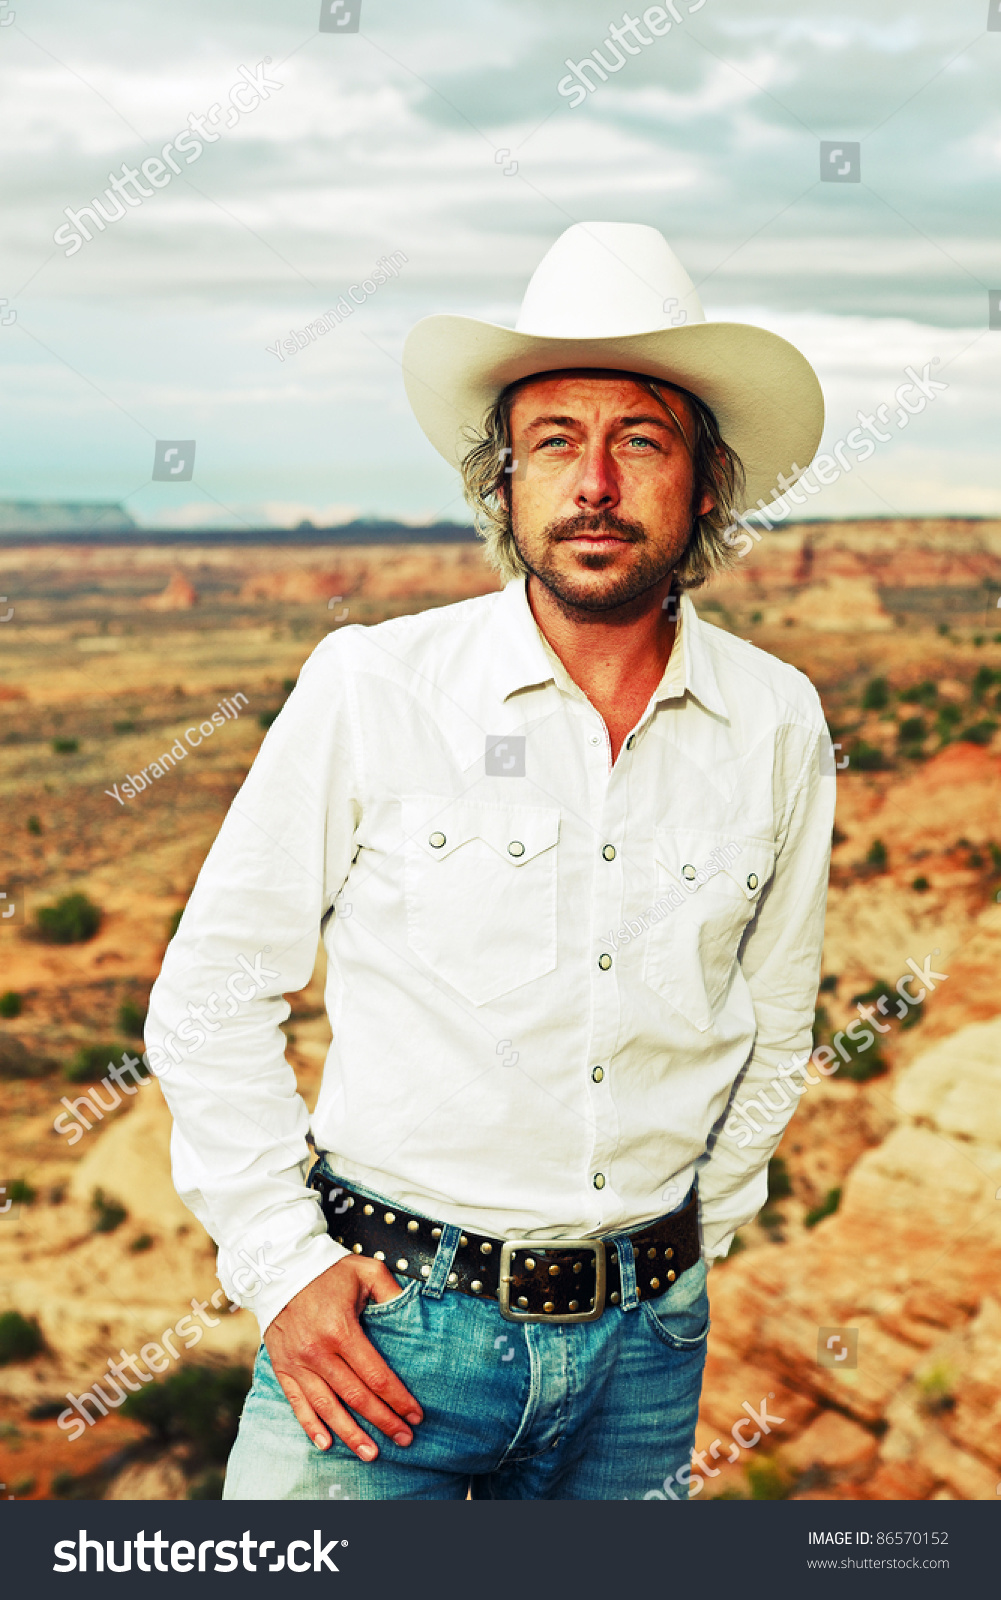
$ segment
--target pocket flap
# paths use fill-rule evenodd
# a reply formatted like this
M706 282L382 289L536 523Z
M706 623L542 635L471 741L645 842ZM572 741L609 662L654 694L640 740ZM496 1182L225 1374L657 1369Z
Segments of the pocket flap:
M505 806L448 797L420 796L402 800L404 833L429 857L442 859L473 839L482 840L511 865L523 865L558 843L560 812L556 807Z
M708 882L723 876L735 885L748 901L756 901L770 878L774 869L775 849L773 840L695 829L665 828L657 828L655 839L655 854L659 863L676 881L685 894L694 895Z

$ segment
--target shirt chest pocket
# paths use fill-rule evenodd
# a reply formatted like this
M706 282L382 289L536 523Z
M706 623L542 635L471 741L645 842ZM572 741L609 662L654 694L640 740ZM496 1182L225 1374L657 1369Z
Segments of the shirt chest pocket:
M556 968L557 847L560 809L525 806L496 806L478 802L423 796L403 801L403 821L406 838L405 886L408 946L418 958L474 1005L486 1004Z
M646 938L644 980L702 1032L708 1029L726 999L735 973L740 942L774 870L774 841L692 829L661 828L656 831L654 855L660 920L651 926Z

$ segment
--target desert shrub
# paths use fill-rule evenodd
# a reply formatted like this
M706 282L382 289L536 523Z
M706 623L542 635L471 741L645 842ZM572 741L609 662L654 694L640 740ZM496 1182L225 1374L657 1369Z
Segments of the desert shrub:
M113 722L113 730L116 735L123 735L136 732L138 725L134 720L128 719Z
M887 764L883 750L879 747L860 740L855 744L850 756L850 762L858 771L876 771L883 770Z
M47 1075L54 1069L54 1063L47 1058L33 1055L22 1041L13 1035L3 1034L0 1038L0 1079L22 1079L39 1078Z
M884 1075L888 1070L887 1063L880 1053L878 1046L873 1046L841 1065L836 1075L857 1083L864 1083Z
M929 881L926 876L920 875L912 881L911 888L918 892L926 892L930 887Z
M888 855L886 847L882 840L875 838L869 848L865 859L867 864L879 872L886 871L888 863Z
M922 716L915 716L903 719L898 726L898 738L904 742L917 742L923 740L927 735L927 726Z
M79 743L77 739L57 737L52 740L52 749L55 754L71 754L76 753L79 749Z
M917 1377L916 1382L919 1409L927 1415L935 1415L954 1409L956 1403L954 1393L956 1382L955 1374L943 1363L939 1363Z
M189 1365L129 1396L121 1408L121 1413L144 1426L159 1444L181 1441L191 1444L205 1461L224 1464L235 1439L243 1404L251 1383L251 1372L242 1366Z
M20 994L9 989L0 995L0 1017L7 1019L13 1019L20 1015L22 1008L22 998Z
M129 1249L131 1253L143 1253L152 1247L154 1242L153 1236L146 1232L142 1232L130 1244Z
M181 919L183 915L184 907L180 907L172 916L169 924L168 937L170 940L174 937L178 930Z
M29 1420L52 1420L57 1418L65 1408L65 1396L53 1399L41 1400L28 1409L27 1416Z
M190 1500L222 1500L225 1477L225 1470L220 1467L210 1467L189 1487L186 1498Z
M838 974L828 973L823 976L819 985L819 993L831 993L836 992L839 980Z
M14 1309L0 1314L0 1366L31 1359L44 1349L44 1339L35 1318L27 1319Z
M839 1208L841 1197L841 1187L829 1189L821 1204L809 1210L804 1219L804 1226L811 1228L827 1217L835 1213Z
M996 682L1001 683L1001 670L996 672L988 666L981 665L974 676L971 686L971 696L975 702L981 701L985 693Z
M878 677L869 681L863 692L861 702L863 710L884 710L889 702L889 687L885 677Z
M122 1044L98 1042L92 1045L81 1045L72 1059L63 1069L64 1078L73 1083L99 1082L108 1075L109 1067L129 1053ZM141 1077L147 1076L141 1060L133 1070Z
M279 714L280 708L272 710L267 710L261 711L258 715L258 720L259 724L262 729L267 729L271 727Z
M42 829L40 820L36 814L30 814L27 819L27 831L32 835L37 836L41 835Z
M982 746L989 745L998 726L997 722L986 719L969 726L963 730L959 737L962 742L968 742Z
M925 680L911 688L901 691L900 698L904 702L912 704L920 704L930 707L936 703L938 696L938 687L932 680Z
M129 1038L138 1039L142 1038L147 1012L128 997L122 1001L117 1014L117 1024Z
M781 1500L787 1498L792 1486L792 1480L776 1461L767 1457L761 1457L750 1462L745 1472L753 1500Z
M27 1205L33 1203L37 1197L37 1193L25 1179L15 1179L4 1185L4 1200L9 1200L16 1204L22 1204Z
M96 1187L91 1198L92 1223L91 1227L93 1232L101 1234L113 1232L124 1222L128 1214L126 1208L118 1201L105 1195L102 1188Z
M102 912L84 893L76 892L65 896L53 905L40 907L35 917L40 935L45 942L56 944L68 944L88 941L98 932L102 918Z
M783 1157L775 1156L768 1162L767 1177L768 1188L767 1197L768 1204L787 1198L791 1195L793 1191L787 1165Z

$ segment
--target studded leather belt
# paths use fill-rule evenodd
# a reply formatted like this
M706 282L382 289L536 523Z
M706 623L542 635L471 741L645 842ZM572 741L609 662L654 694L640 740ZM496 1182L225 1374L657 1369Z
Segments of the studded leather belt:
M482 1299L498 1301L502 1316L511 1321L578 1322L594 1320L621 1300L621 1277L618 1251L613 1241L593 1238L503 1240L466 1230L461 1232L446 1287ZM385 1262L395 1273L414 1279L429 1278L446 1224L375 1199L327 1176L316 1167L308 1182L318 1192L330 1235L354 1252ZM638 1297L650 1299L664 1293L678 1276L699 1260L698 1201L695 1188L683 1208L627 1234L632 1245Z

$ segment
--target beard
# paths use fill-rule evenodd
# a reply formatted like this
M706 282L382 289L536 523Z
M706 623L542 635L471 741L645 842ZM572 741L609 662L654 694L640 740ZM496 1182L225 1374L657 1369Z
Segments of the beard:
M677 565L687 544L687 538L677 551L652 550L645 528L641 523L620 517L611 512L580 514L552 522L542 531L542 553L531 560L513 533L515 545L526 567L548 590L566 612L604 613L618 609L638 599L666 579ZM558 569L556 551L559 544L584 534L604 534L616 537L639 547L628 571L618 574L598 591L578 580L574 573ZM601 571L617 560L616 551L577 552L578 566L589 571Z

